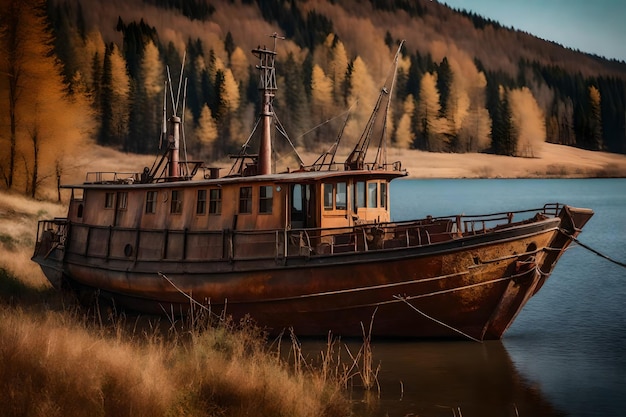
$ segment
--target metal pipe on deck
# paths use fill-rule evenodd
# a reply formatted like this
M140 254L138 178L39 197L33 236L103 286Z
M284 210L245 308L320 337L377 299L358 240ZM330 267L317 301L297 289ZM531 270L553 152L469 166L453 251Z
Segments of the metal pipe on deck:
M171 128L172 131L169 138L169 153L170 151L169 171L168 173L169 177L176 178L180 176L179 161L180 135L181 118L177 116L173 116L170 118Z

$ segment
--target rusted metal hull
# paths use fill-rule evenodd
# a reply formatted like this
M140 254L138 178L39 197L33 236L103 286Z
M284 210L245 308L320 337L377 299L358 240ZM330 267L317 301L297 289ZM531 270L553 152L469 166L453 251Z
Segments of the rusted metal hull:
M74 287L97 289L101 295L113 299L117 305L141 312L161 314L186 313L192 304L190 298L209 307L216 315L224 312L237 318L247 315L274 334L292 326L297 335L325 335L330 331L341 336L361 336L361 323L367 327L373 316L373 334L377 336L447 338L469 337L480 340L501 338L527 301L538 291L550 274L558 259L592 214L590 210L565 208L559 216L422 246L386 249L321 256L211 261L152 261L92 258L70 251L62 255L53 249L44 260L41 247L33 258L56 281L60 270L68 283Z

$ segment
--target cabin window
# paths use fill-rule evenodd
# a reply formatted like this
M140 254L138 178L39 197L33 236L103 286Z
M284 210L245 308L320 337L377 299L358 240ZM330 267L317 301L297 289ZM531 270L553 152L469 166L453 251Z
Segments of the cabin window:
M296 184L292 186L292 212L302 213L303 209L303 199L302 190L303 186L299 184Z
M222 190L220 189L211 189L209 195L209 214L217 214L217 215L221 214L221 210Z
M327 210L332 210L333 208L333 202L334 188L333 184L325 184L323 185L324 205L324 209Z
M197 190L196 210L196 214L199 215L204 215L206 212L207 195L207 191L203 189L199 189L201 190Z
M259 203L259 213L270 214L272 213L273 199L273 186L260 186Z
M170 213L174 214L178 214L182 213L182 194L183 194L181 190L172 190L171 192Z
M112 209L114 206L115 194L111 192L112 193L108 193L108 191L105 195L105 208L110 209Z
M380 207L387 208L387 183L385 182L381 182L380 185Z
M355 195L354 202L355 200L354 211L356 212L358 208L366 207L365 202L366 201L365 182L360 181L356 183L355 190Z
M335 204L335 208L338 210L346 210L347 208L347 185L345 182L341 182L337 184Z
M83 216L83 204L79 204L77 210L77 216L78 218L82 218Z
M377 187L378 183L376 182L368 182L367 187L367 207L374 208L378 207L377 206Z
M157 192L155 191L148 191L146 197L146 202L145 213L149 214L153 214L156 213L156 208Z
M241 214L248 214L252 213L252 187L240 187L239 212Z
M126 192L119 192L118 195L117 208L120 210L125 210L127 209L128 199L128 193Z

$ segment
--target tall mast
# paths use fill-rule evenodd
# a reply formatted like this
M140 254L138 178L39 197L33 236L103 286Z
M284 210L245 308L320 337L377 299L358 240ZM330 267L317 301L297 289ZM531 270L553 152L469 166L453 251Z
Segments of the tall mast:
M262 133L259 150L258 159L258 167L257 171L259 175L272 174L272 169L271 156L272 152L271 137L271 125L274 117L272 103L277 89L275 69L276 45L276 39L283 39L275 33L269 36L274 38L274 49L269 51L266 47L254 49L251 52L260 59L260 64L255 67L260 70L260 77L259 90L262 91L262 106L260 115L262 119Z

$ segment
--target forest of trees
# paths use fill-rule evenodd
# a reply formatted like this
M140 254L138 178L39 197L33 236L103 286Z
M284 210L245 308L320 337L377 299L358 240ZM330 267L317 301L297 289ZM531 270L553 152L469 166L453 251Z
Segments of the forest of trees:
M216 42L191 34L178 43L147 18L134 19L118 16L116 22L105 22L115 30L114 36L104 34L86 16L85 6L79 0L0 0L0 146L0 179L4 188L18 187L35 196L40 182L62 172L72 142L89 141L130 152L155 154L158 146L167 68L176 84L182 67L187 81L185 124L188 150L195 158L216 159L237 151L249 134L258 106L256 63L234 28L222 28ZM394 146L437 152L488 152L505 155L533 157L545 141L595 150L626 153L626 64L607 61L607 72L589 75L539 57L519 59L508 72L452 45L439 52L442 42L432 41L429 48L404 44L394 97L391 141ZM140 6L177 14L208 24L222 12L237 7L250 9L287 38L283 52L280 43L277 65L279 89L274 108L296 145L319 151L334 141L348 107L352 111L344 133L348 141L357 139L383 82L379 79L403 35L381 28L382 55L373 61L365 50L354 50L357 42L340 29L340 6L328 4L331 12L311 9L298 0L226 0L222 2L146 0L128 0ZM422 1L371 0L370 9L389 14L401 11L424 23L444 12ZM467 19L472 31L508 30L491 21L465 12L454 15L456 19Z

